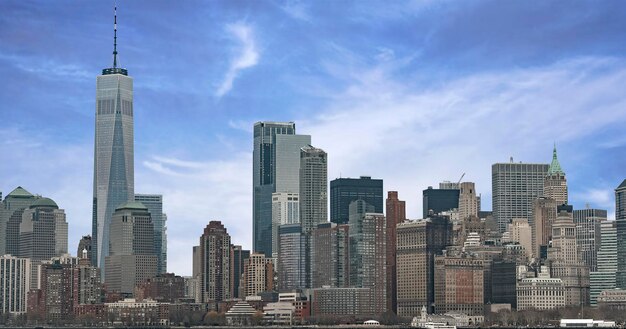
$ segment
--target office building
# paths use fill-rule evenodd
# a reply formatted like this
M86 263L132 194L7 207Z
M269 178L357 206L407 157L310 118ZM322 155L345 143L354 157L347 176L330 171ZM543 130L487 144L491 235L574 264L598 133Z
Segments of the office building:
M556 145L553 150L553 157L546 176L544 182L544 187L543 196L545 197L554 199L556 201L557 205L568 204L568 195L567 182L564 171L563 171L557 158Z
M267 255L272 255L272 194L276 192L285 192L298 193L300 189L299 185L300 149L312 143L309 135L296 135L295 122L256 122L254 126L253 177L253 251L263 253Z
M460 189L434 189L430 186L425 190L423 190L423 218L427 218L431 214L438 214L449 211L454 209L458 209L459 205L459 201Z
M283 193L272 193L272 243L273 257L278 258L279 240L279 226L289 224L300 224L299 193L281 192Z
M342 288L332 287L323 287L321 288L316 288L312 290L311 311L311 315L319 317L324 316L357 316L372 315L379 312L371 304L372 296L371 298L372 291L368 288L362 288L346 287Z
M597 254L600 248L601 232L601 223L607 220L607 210L595 209L586 208L588 209L574 210L573 213L573 219L576 226L576 237L578 250L581 256L581 260L592 272L597 271Z
M328 221L327 206L328 201L327 196L327 154L321 149L310 146L306 146L301 149L300 168L300 221L304 234L309 234L317 225Z
M234 245L233 248L233 298L240 298L239 293L240 281L244 270L243 266L245 260L249 258L250 254L250 250L245 250L239 245Z
M287 224L279 226L279 237L278 262L277 266L278 270L278 287L280 292L287 292L298 289L304 289L309 287L310 283L310 277L306 271L306 256L305 251L307 239L306 235L302 233L302 229L301 224Z
M383 213L383 179L373 179L368 176L361 176L358 178L339 178L335 179L330 182L330 217L331 221L340 224L347 224L349 220L349 207L350 203L359 199L363 200L374 207L374 213Z
M96 87L96 104L95 123L93 201L92 232L92 261L94 265L104 269L105 259L109 254L109 232L113 214L119 206L134 199L134 145L133 80L126 69L117 67L117 27L115 18L113 61L113 66L102 70L102 75L97 76Z
M27 294L31 287L30 283L31 263L29 259L25 258L20 258L9 255L0 256L0 314L10 314L14 315L27 313Z
M135 298L139 301L143 301L147 299L154 300L158 302L169 303L175 303L180 299L185 297L185 279L172 273L167 273L163 274L158 274L156 277L150 278L135 287Z
M318 227L313 231L311 239L312 259L312 273L311 277L312 281L311 288L319 288L324 286L335 287L346 287L350 286L350 248L349 225L345 224L338 225L332 222L318 224Z
M516 309L517 305L517 300L516 289L517 279L516 275L517 265L515 261L505 260L495 260L491 266L491 295L488 301L491 304L507 304L511 305L511 308Z
M438 216L414 221L405 221L397 225L397 254L396 258L397 274L397 315L402 316L415 316L425 305L432 314L432 306L434 302L434 257L442 252L451 243L452 235L452 225L447 217Z
M6 196L2 204L0 211L0 255L9 254L16 256L19 254L19 234L23 211L29 207L37 198L20 186L19 186Z
M32 203L29 207L23 211L22 220L20 224L19 243L18 257L29 258L33 261L39 261L48 260L56 256L61 256L68 253L68 225L64 210L59 208L55 202L48 198L39 198Z
M194 271L194 276L198 277L200 301L202 303L217 302L233 298L234 280L233 272L234 262L234 251L231 247L231 238L223 224L219 221L211 221L204 229L203 233L200 238L199 248L196 249L196 261Z
M532 201L532 215L529 221L532 232L533 257L545 259L545 255L541 250L547 250L548 245L551 237L552 225L556 219L557 207L556 201L550 198L540 197Z
M244 270L240 284L240 298L245 298L249 296L257 296L257 294L274 290L274 274L275 276L273 259L265 257L265 255L258 253L252 253L244 262Z
M510 233L510 237L511 241L518 242L524 248L527 259L532 258L532 231L527 219L525 218L514 218L508 226L508 232Z
M387 286L386 290L387 296L387 309L397 313L397 287L396 264L396 255L397 225L405 221L406 219L406 206L405 202L398 199L398 191L389 191L386 201L386 252Z
M109 255L105 259L105 281L108 291L114 291L130 297L134 292L135 285L157 275L157 258L154 247L154 229L149 210L140 202L127 202L116 209L112 217L110 228L110 246Z
M597 270L590 273L590 305L596 305L598 296L603 291L616 289L617 255L617 240L616 221L602 221L600 225L600 247L597 254L597 260L596 264Z
M479 206L478 208L479 201L478 203L479 198L476 194L475 185L473 182L464 182L460 184L459 191L459 200L458 205L459 217L462 221L471 216L477 217L478 215Z
M549 164L541 164L514 163L511 158L511 163L497 163L492 165L492 204L494 217L498 223L499 231L502 232L506 231L508 223L514 218L524 218L528 219L532 214L532 206L533 200L543 195L544 181L548 171Z
M564 307L566 305L565 300L565 289L562 280L558 278L551 278L548 267L542 266L540 271L538 277L524 278L519 281L517 287L517 310L520 311L528 309L547 310Z
M626 179L615 189L615 199L616 205L615 210L615 214L617 237L617 241L621 242L626 241ZM617 248L617 267L616 288L626 289L626 243L618 243Z
M162 274L167 273L167 234L166 229L167 215L163 213L163 199L162 195L156 194L135 194L135 202L140 202L147 207L150 213L154 227L154 239L155 253L157 256L157 273Z
M484 312L484 297L485 287L484 270L486 265L484 260L469 254L460 254L454 255L444 254L435 256L435 313L440 314L451 312L463 313L475 318L474 323L482 323Z
M573 221L571 213L565 210L561 210L552 226L552 242L548 249L547 261L550 265L551 277L560 278L563 282L565 293L565 305L581 306L585 306L589 305L589 269L585 264L581 262L577 246L576 235L576 227Z
M86 235L88 236L83 236L79 242L77 249L76 255L79 256L83 255L83 251L86 250L87 252L87 259L91 260L92 249L91 246L92 240L90 235Z

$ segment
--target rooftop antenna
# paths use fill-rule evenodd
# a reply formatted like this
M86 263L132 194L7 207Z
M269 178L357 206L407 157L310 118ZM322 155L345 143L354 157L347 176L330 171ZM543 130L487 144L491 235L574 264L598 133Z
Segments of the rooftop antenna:
M116 2L114 5L114 40L113 59L113 68L115 69L117 66L117 52L116 48L117 42L116 44L117 36L117 30L116 11L117 7L116 6Z

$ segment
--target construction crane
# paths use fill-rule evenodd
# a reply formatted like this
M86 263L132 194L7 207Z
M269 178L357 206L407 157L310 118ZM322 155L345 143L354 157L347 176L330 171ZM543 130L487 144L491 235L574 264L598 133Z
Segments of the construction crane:
M464 172L457 183L458 186L464 177L465 175L465 174Z

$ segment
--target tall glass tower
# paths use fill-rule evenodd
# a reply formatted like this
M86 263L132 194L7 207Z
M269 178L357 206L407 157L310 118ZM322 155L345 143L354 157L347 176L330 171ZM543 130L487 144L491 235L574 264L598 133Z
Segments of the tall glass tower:
M109 255L109 232L112 215L116 208L125 203L134 200L134 169L133 132L133 79L129 77L126 69L119 68L117 64L116 35L116 17L115 15L114 36L113 67L102 69L102 75L97 76L96 98L94 161L93 208L92 225L92 264L104 268L105 257Z

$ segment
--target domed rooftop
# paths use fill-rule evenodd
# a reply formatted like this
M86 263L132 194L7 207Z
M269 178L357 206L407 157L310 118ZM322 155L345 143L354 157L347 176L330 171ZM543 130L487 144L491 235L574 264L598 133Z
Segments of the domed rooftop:
M128 202L116 208L116 212L118 210L126 209L133 210L145 210L147 211L148 209L143 203L134 201L130 201L132 202Z
M58 209L59 208L55 201L49 198L44 197L38 199L31 204L30 208L47 207Z
M7 197L26 198L32 198L33 196L32 194L20 186L18 186L18 187L8 194Z

